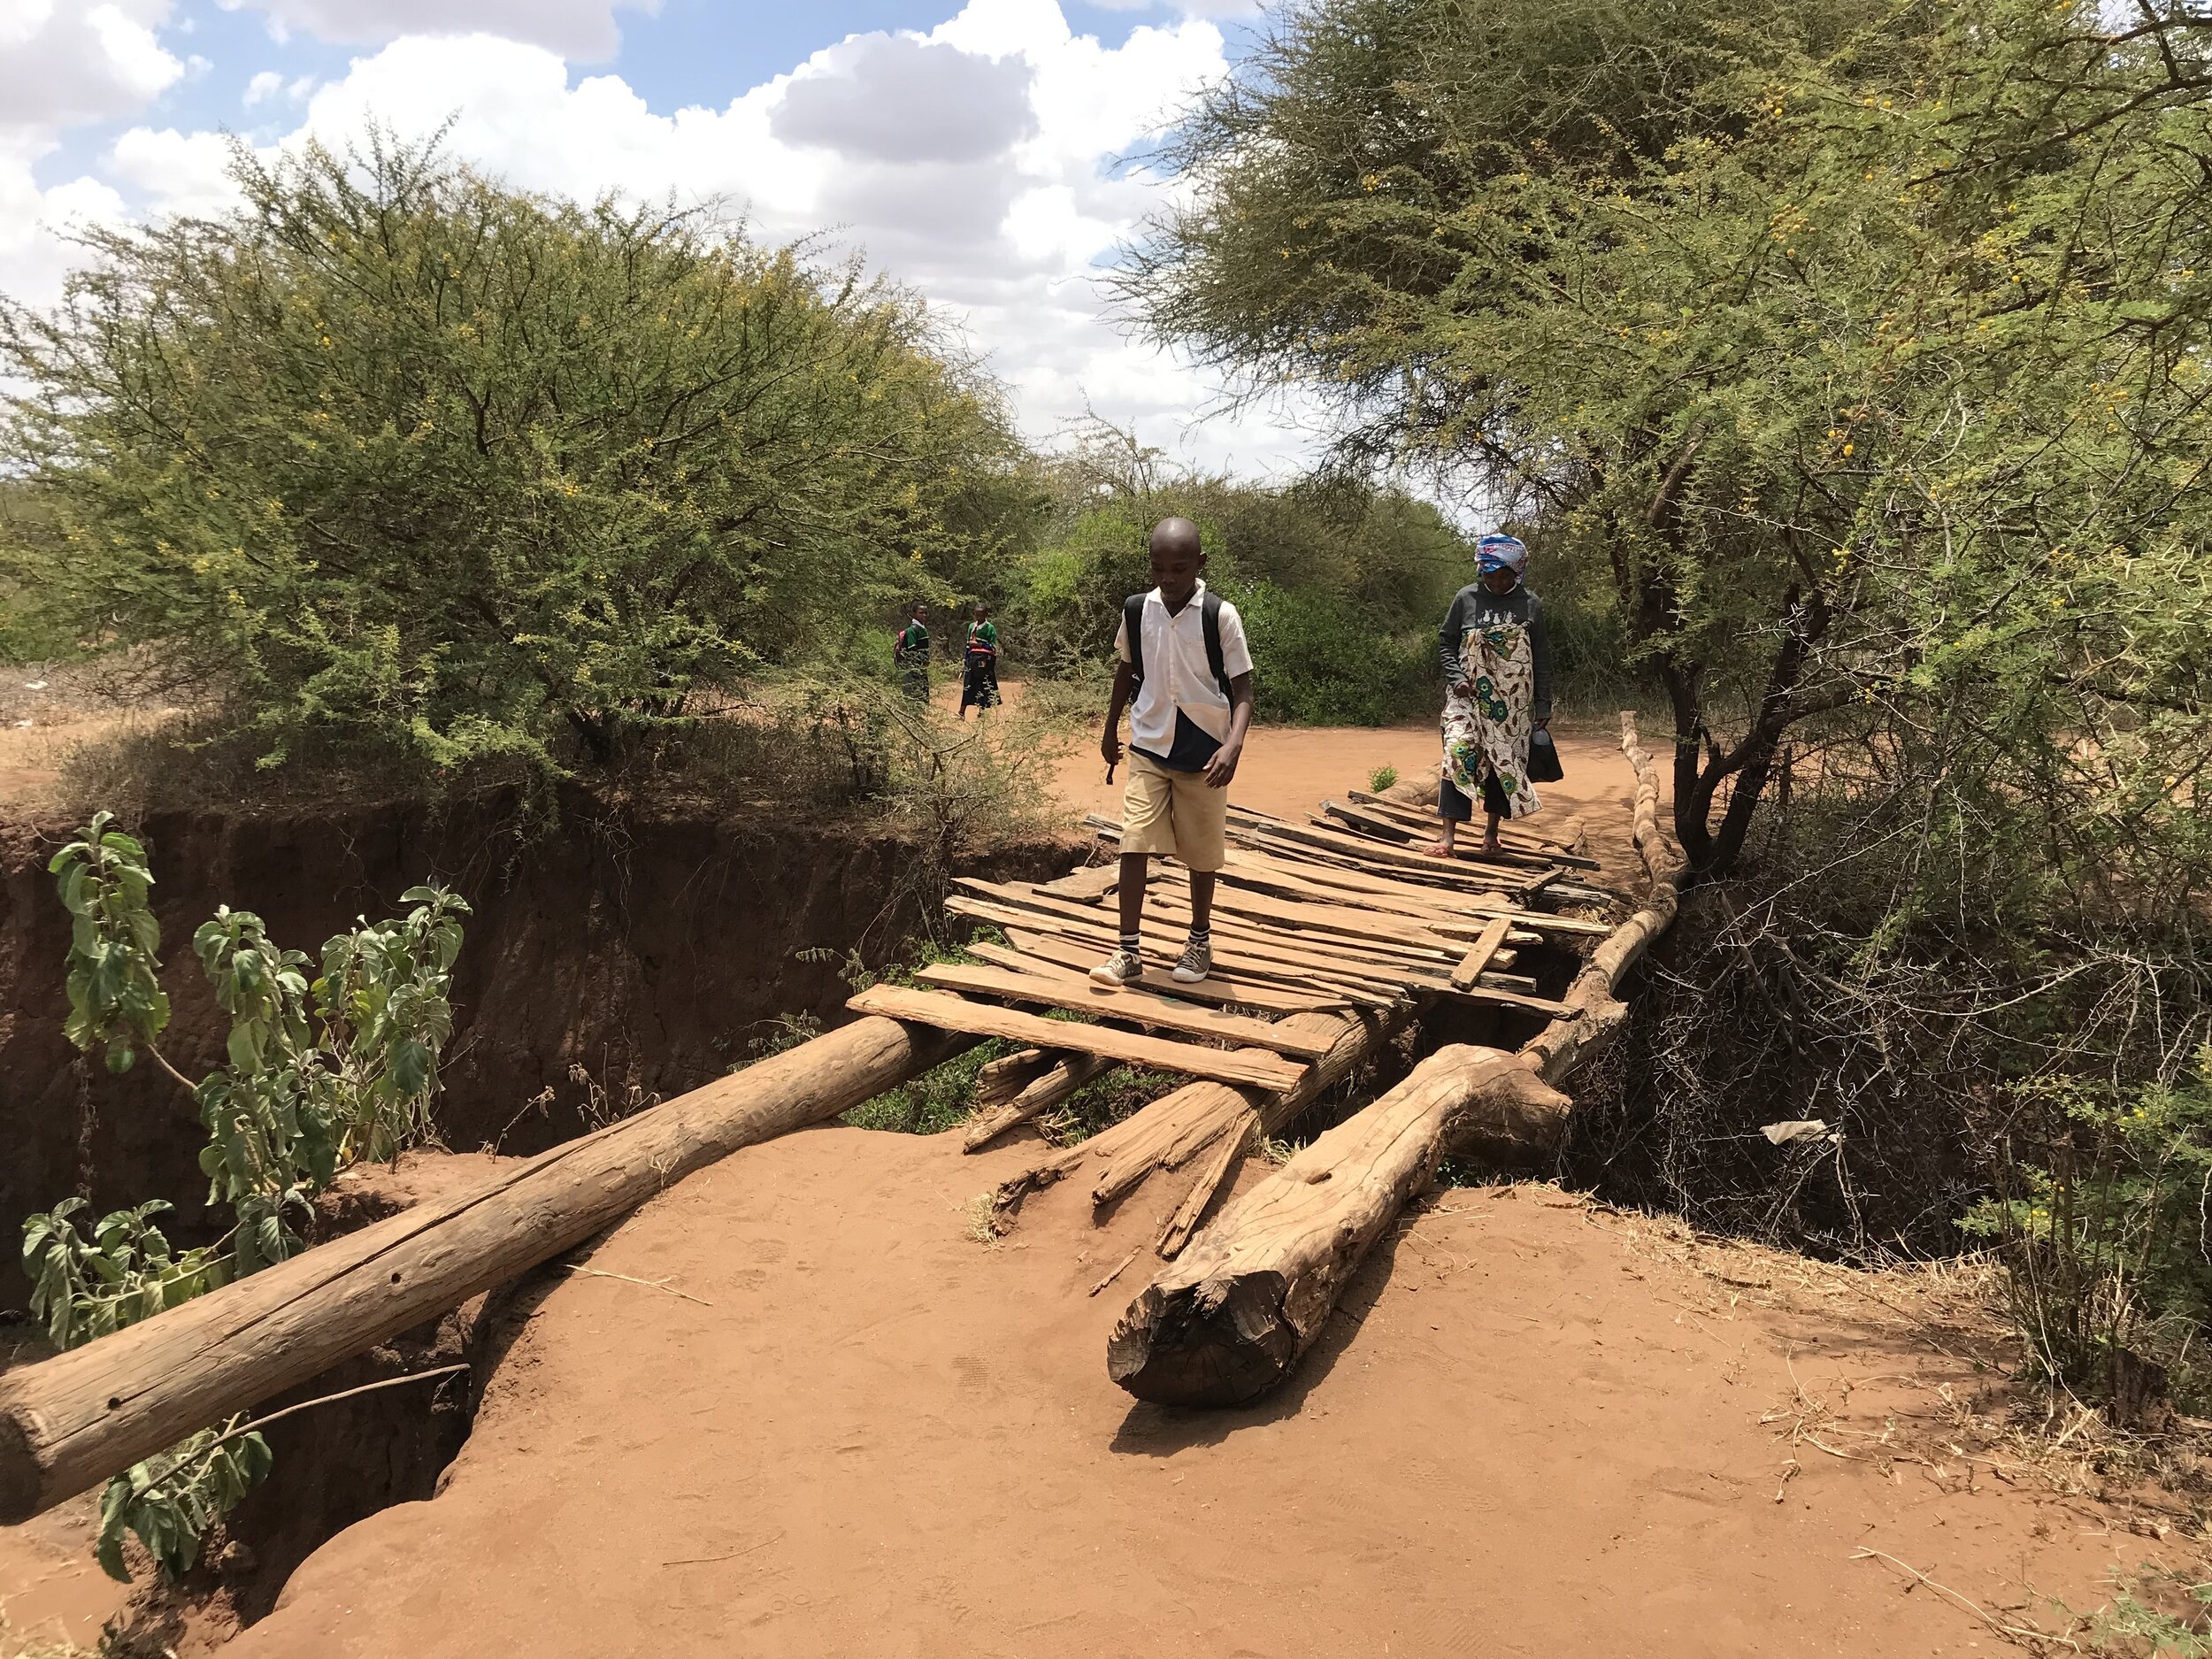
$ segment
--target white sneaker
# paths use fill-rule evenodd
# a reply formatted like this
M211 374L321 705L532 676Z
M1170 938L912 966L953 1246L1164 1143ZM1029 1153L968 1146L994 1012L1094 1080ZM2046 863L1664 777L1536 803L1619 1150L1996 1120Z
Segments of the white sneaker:
M1089 976L1092 980L1102 985L1119 988L1139 980L1144 971L1142 960L1138 953L1124 949L1116 950L1108 959L1090 971Z
M1171 978L1178 982L1194 984L1205 980L1210 975L1211 964L1210 942L1192 940L1187 945L1181 957L1171 971Z

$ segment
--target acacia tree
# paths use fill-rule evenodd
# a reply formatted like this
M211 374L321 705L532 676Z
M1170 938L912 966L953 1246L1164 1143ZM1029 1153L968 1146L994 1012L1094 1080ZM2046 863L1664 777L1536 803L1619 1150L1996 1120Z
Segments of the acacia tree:
M1151 328L1265 386L1296 378L1333 401L1351 457L1479 478L1546 542L1606 570L1630 649L1663 680L1673 710L1675 826L1699 874L1731 869L1792 728L1867 710L1917 734L1945 726L1949 764L1964 744L2048 779L2058 734L2163 708L2202 755L2195 650L2207 615L2200 574L2200 382L2212 311L2184 250L2200 225L2207 142L2203 26L2145 0L2139 27L2110 28L2093 4L1789 5L1730 0L1632 9L1601 0L1317 0L1286 15L1265 49L1202 101L1164 158L1190 188L1125 267L1124 291ZM2125 784L2172 798L2162 764ZM2113 787L2116 749L2080 789Z
M227 216L85 233L89 258L54 313L0 309L0 358L28 392L12 400L10 446L48 508L18 560L18 591L88 649L134 650L174 685L221 697L278 761L306 737L401 748L439 765L503 751L551 766L570 753L606 759L635 731L687 714L702 690L738 685L757 667L833 645L936 565L987 556L1005 518L998 502L1020 455L989 382L947 347L917 299L795 248L764 249L710 211L577 204L512 191L414 146L374 138L358 156L315 150L269 163L240 148L232 169L245 204Z

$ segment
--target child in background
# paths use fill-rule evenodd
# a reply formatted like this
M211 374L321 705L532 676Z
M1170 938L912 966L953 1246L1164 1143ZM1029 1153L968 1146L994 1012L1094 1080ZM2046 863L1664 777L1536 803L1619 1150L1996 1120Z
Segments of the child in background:
M998 705L1000 700L996 677L998 636L986 605L978 602L966 632L963 688L959 714L963 721L972 703L979 711Z
M930 638L926 624L927 612L926 604L916 603L911 609L910 620L895 637L894 658L907 695L926 703L929 687L928 670Z
M1206 562L1198 529L1189 519L1170 517L1154 527L1149 544L1154 589L1126 601L1117 640L1118 665L1101 749L1110 769L1124 757L1118 728L1125 706L1130 710L1131 734L1119 872L1120 948L1090 973L1101 984L1123 987L1142 976L1141 927L1150 856L1171 853L1188 869L1193 926L1172 978L1195 984L1211 972L1210 915L1217 873L1225 860L1225 792L1237 769L1252 714L1252 663L1237 610L1206 589L1201 576Z

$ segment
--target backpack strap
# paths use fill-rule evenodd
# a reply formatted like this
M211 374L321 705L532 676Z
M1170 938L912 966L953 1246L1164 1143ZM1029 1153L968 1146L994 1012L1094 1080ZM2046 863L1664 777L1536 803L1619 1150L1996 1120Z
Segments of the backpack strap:
M1202 595L1202 632L1210 670L1225 697L1234 703L1231 680L1226 672L1218 619L1223 601L1216 591L1210 588Z
M1130 655L1130 664L1133 679L1140 683L1144 677L1142 646L1142 624L1144 607L1148 593L1138 593L1128 596L1125 602L1124 623Z

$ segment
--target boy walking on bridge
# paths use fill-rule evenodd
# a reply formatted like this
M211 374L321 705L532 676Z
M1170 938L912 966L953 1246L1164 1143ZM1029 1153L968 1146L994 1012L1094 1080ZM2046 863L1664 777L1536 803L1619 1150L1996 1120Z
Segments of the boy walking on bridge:
M1189 872L1192 931L1171 977L1192 984L1208 978L1211 965L1210 915L1217 872L1225 862L1226 790L1237 769L1252 714L1252 663L1237 610L1204 587L1205 556L1195 524L1172 517L1156 525L1149 540L1153 589L1126 600L1116 646L1118 661L1101 749L1110 773L1125 754L1118 730L1125 706L1131 717L1130 768L1125 789L1119 878L1119 949L1090 973L1101 984L1124 986L1141 977L1142 918L1150 856L1172 854Z

